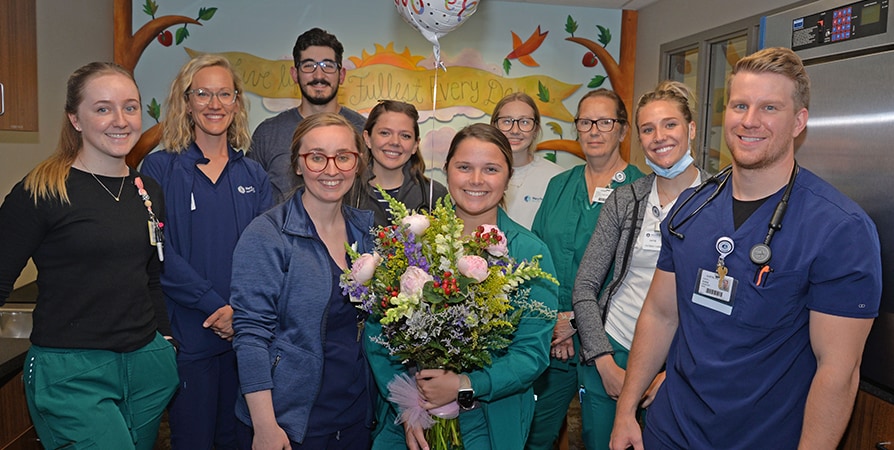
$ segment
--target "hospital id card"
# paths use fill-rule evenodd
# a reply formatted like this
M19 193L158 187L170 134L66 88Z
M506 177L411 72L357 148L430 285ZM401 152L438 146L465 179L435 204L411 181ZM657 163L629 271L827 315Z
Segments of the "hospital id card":
M738 281L732 277L726 276L721 279L720 275L715 272L703 269L699 269L698 275L695 288L692 299L693 303L700 305L727 315L731 315L733 308Z
M610 188L597 187L594 191L593 196L591 200L592 203L604 203L614 190Z

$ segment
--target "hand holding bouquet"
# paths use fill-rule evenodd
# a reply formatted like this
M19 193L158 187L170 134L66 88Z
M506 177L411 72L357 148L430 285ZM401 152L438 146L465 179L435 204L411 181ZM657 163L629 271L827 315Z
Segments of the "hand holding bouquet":
M552 321L556 312L528 296L530 290L522 286L526 281L540 277L556 282L553 276L539 268L538 256L529 261L516 261L508 255L506 236L495 226L482 226L469 236L462 236L463 222L456 215L448 198L439 200L433 211L420 214L411 214L406 207L383 192L390 205L393 218L391 225L374 229L375 253L361 255L349 248L353 265L342 277L342 286L358 307L378 320L382 327L382 334L370 338L403 363L422 368L441 368L458 373L484 368L509 347L518 324L525 313ZM401 420L426 429L439 422L421 408L415 384L411 377L396 377L389 387L392 401L401 405ZM455 419L447 423L448 431L457 439Z

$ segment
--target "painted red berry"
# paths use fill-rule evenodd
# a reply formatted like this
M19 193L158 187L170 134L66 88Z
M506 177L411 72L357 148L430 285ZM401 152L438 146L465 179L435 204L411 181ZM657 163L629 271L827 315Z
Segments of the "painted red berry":
M166 30L158 34L157 39L162 46L168 47L173 44L173 35L170 31Z
M593 67L597 65L598 63L598 59L594 53L592 52L587 52L584 56L582 60L582 64L586 67Z

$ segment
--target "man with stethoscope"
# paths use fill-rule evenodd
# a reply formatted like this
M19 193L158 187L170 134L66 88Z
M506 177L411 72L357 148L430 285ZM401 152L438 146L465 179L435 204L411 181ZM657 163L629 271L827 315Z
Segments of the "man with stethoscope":
M662 247L658 267L637 324L626 378L618 403L611 445L612 449L671 448L836 448L847 424L857 390L862 349L879 306L882 285L879 241L875 226L859 206L795 161L794 140L805 128L808 120L809 80L799 57L787 48L769 48L739 60L728 80L729 100L725 111L724 132L733 160L732 166L681 197L670 217L661 225ZM647 415L645 430L641 433L635 415L637 404L666 359L667 377Z

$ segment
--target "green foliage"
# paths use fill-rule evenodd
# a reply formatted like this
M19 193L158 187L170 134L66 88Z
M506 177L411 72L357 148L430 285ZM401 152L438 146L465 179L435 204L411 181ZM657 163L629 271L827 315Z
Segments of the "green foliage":
M219 8L213 7L211 8L200 8L197 20L202 21L207 21L211 19Z
M599 43L600 43L605 47L610 43L612 38L611 33L609 29L600 25L596 25L600 32L597 39Z
M175 41L176 45L178 45L182 43L185 39L189 37L189 33L185 25L181 28L177 29L176 33L175 34Z
M563 131L562 127L559 123L552 121L551 122L547 122L546 125L550 128L552 132L558 135L560 139L563 139Z
M557 161L556 158L557 160L556 152L554 151L544 155L543 158L554 163L558 162Z
M512 65L509 59L507 58L506 57L503 61L503 68L506 74L508 75Z
M151 16L155 19L155 14L158 10L158 6L156 2L152 0L146 0L145 4L143 6L143 10L146 14Z
M538 97L541 102L546 103L550 102L550 94L548 88L538 80Z
M160 105L155 98L152 98L150 102L147 106L147 114L158 122L160 118Z
M457 216L449 196L438 200L431 212L414 212L380 189L392 212L391 225L374 228L371 233L375 242L374 253L359 255L354 247L347 249L353 265L341 276L341 286L359 308L381 324L382 334L370 337L371 341L382 345L399 361L410 361L422 367L439 367L458 372L476 369L491 364L494 356L505 353L522 318L555 320L555 311L529 297L530 290L524 286L527 281L540 277L555 282L555 277L539 268L539 255L530 261L517 262L507 254L506 236L493 225L481 226L469 235L463 235L463 221Z
M607 77L602 75L598 75L593 77L590 81L587 86L589 89L593 89L601 87L605 81Z
M574 36L574 32L578 30L578 25L576 21L570 16L572 15L568 15L567 20L566 19L565 31L569 33L573 38Z

